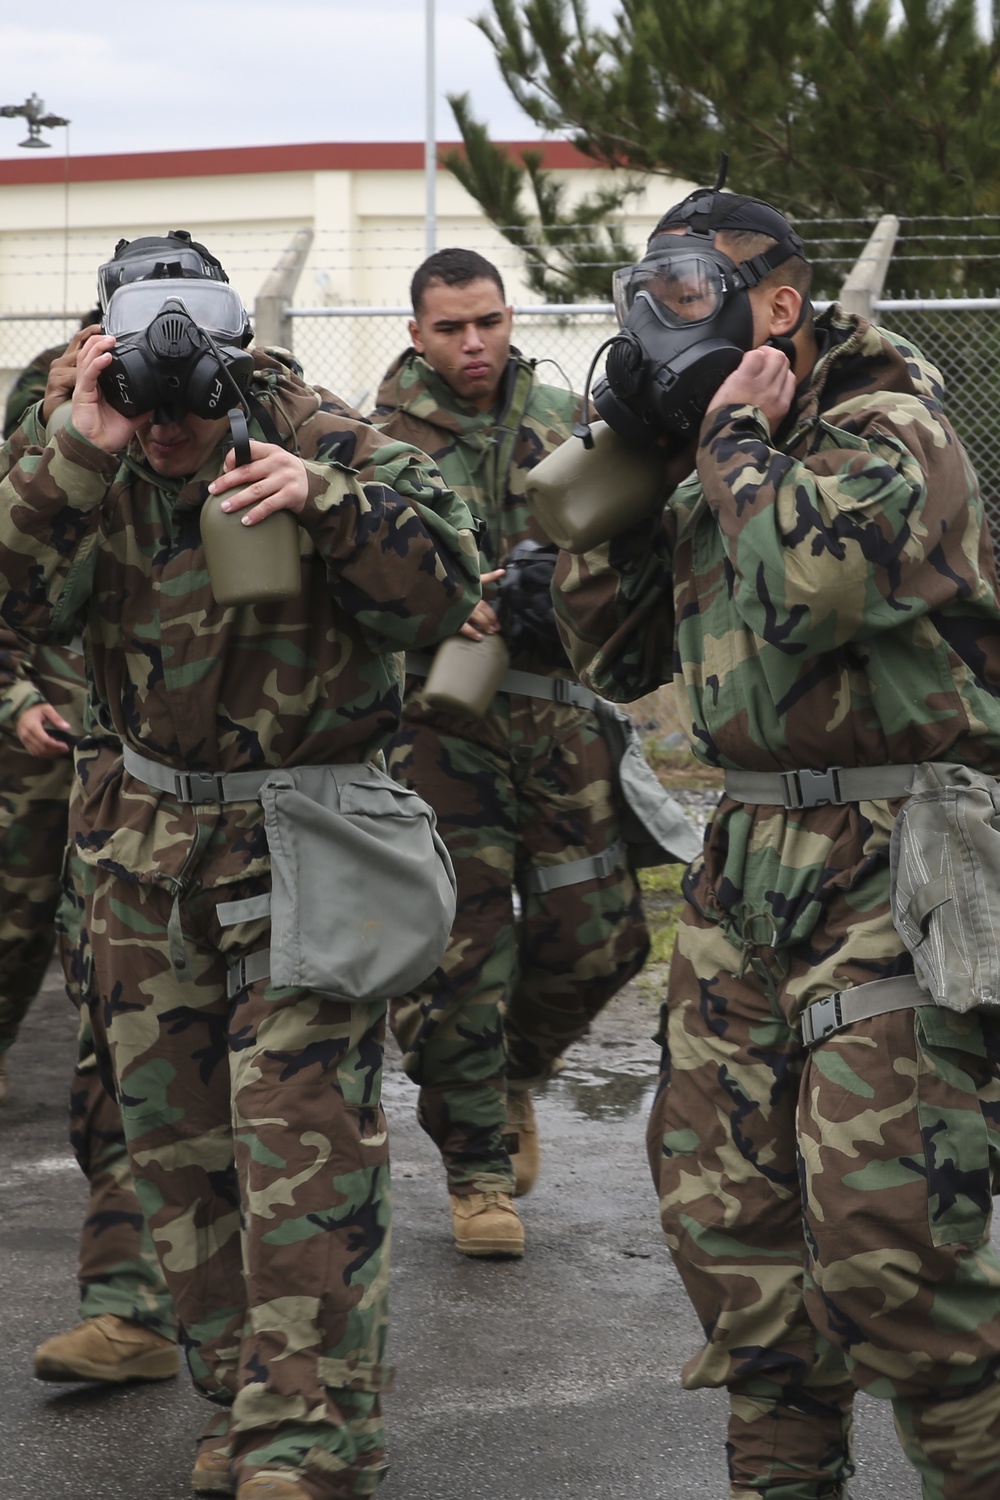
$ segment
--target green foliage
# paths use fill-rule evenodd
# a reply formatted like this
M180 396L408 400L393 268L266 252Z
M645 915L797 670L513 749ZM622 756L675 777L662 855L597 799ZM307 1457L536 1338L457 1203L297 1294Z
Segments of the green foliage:
M512 95L542 132L565 136L600 165L708 183L715 181L721 149L730 153L729 187L773 201L794 217L971 216L1000 213L1000 53L995 12L984 34L976 0L664 0L625 0L608 30L590 24L585 0L492 0L492 14L479 18ZM474 171L465 183L492 216ZM979 265L975 275L992 281L997 268ZM542 235L539 257L548 263L547 243Z
M485 127L473 118L468 95L448 96L466 151L445 153L443 161L508 239L523 253L529 286L546 302L608 300L611 270L637 258L613 217L636 188L628 180L619 187L599 190L567 208L565 184L543 169L541 152L524 150L520 164L490 141ZM525 187L530 187L534 200L534 214L522 208Z

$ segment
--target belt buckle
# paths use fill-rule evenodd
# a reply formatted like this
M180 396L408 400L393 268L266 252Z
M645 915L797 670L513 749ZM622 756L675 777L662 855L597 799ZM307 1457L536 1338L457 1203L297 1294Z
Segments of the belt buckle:
M175 777L175 793L179 800L190 803L199 803L210 802L223 803L225 799L222 785L223 779L221 773L207 772L178 772Z
M803 1041L808 1050L813 1048L842 1027L843 1023L841 1003L841 991L835 993L809 1005L803 1013L801 1023Z
M829 804L840 805L843 801L840 791L839 774L840 767L832 767L822 771L808 770L798 770L779 773L783 789L785 808L789 810L803 810Z
M560 678L549 679L552 683L553 699L556 703L572 703L571 693L574 685L570 679Z
M229 968L227 975L227 997L231 1000L247 986L246 967L246 958L241 958Z

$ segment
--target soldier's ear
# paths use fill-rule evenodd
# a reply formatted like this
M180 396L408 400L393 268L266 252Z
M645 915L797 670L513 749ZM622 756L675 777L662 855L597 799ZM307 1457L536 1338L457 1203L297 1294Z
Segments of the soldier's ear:
M425 353L422 339L420 338L418 322L412 318L408 323L408 329L413 346L419 354Z

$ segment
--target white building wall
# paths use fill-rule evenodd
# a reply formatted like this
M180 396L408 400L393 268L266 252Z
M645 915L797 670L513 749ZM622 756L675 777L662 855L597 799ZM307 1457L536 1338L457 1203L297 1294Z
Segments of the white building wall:
M0 400L17 370L40 349L63 340L76 325L73 318L95 304L97 265L111 255L117 240L185 228L217 254L251 311L256 294L297 229L312 228L313 244L294 297L296 307L404 305L407 301L410 276L425 254L425 183L422 170L354 168L345 170L297 170L76 182L67 191L62 183L0 184ZM484 217L479 208L450 172L438 171L436 248L459 244L479 251L498 264L513 302L536 302L523 277L519 254ZM656 178L642 197L629 203L623 223L638 251L663 208L687 191L687 185ZM608 173L574 168L557 173L568 182L570 200L608 181ZM54 322L30 316L65 312L69 318ZM354 375L345 371L346 395Z

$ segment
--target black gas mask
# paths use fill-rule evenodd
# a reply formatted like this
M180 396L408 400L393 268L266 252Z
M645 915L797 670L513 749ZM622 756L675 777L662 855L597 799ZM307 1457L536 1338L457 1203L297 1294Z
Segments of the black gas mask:
M208 419L224 416L230 407L243 404L253 371L253 357L246 347L252 335L246 311L218 261L184 231L173 231L168 237L119 242L114 259L98 270L103 331L116 337L111 362L100 374L101 391L115 410L132 419L152 410L157 421L171 422L188 413Z
M696 432L717 389L753 346L753 318L749 290L791 256L803 256L802 242L782 215L762 202L713 189L699 189L668 213L654 231L647 254L639 263L614 273L613 296L620 332L601 347L607 349L605 373L594 385L593 398L599 416L622 437L636 444L651 444L664 437L683 442ZM777 240L773 247L736 265L715 243L718 230L759 232ZM794 359L790 339L772 340ZM808 308L804 302L800 323Z

